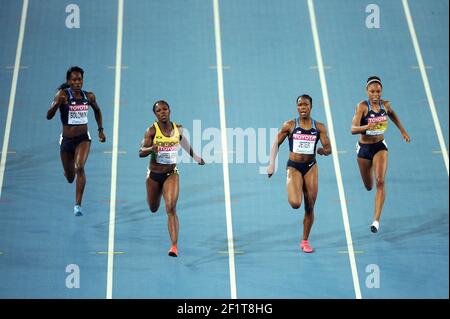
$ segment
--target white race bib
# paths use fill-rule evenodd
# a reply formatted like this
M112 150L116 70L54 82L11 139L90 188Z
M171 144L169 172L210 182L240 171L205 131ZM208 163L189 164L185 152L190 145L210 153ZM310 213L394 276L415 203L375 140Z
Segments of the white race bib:
M87 124L88 122L88 113L89 105L87 104L81 104L79 105L69 105L68 118L68 124L71 125L76 125Z
M314 149L317 137L316 135L302 134L293 134L293 151L294 153L303 154L314 154Z
M160 164L176 164L177 162L178 147L176 145L172 146L159 146L157 155L156 162Z

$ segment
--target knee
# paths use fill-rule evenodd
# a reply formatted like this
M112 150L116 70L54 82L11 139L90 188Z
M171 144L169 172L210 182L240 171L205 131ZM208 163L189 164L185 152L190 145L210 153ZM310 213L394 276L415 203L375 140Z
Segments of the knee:
M372 190L373 186L372 184L365 184L365 187L367 191L368 191Z
M294 209L299 209L301 205L301 201L297 200L289 200L289 202L290 206Z
M314 209L315 202L316 198L308 198L305 202L305 213L308 214L313 213Z
M176 213L176 204L174 203L169 203L171 202L167 203L166 204L166 208L167 214L171 215L175 215Z
M376 186L377 188L381 188L384 187L385 182L384 177L380 177L382 176L378 177L377 175L376 180Z
M159 203L157 204L155 204L151 203L147 198L147 203L150 211L152 212L150 213L156 213L158 211L159 207Z
M305 214L304 216L306 220L308 218L309 219L314 217L314 208L312 207L313 208L309 207L311 208L305 208Z
M84 174L84 165L75 165L75 174L78 175Z
M73 174L67 174L65 171L64 175L66 178L68 183L71 183L69 184L73 183L74 179L75 179L75 175Z

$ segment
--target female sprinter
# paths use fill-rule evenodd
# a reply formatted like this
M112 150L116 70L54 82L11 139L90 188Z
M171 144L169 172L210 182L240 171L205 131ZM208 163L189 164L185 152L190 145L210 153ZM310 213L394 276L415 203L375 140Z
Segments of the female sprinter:
M374 175L376 182L376 188L374 218L370 228L373 233L378 232L380 219L385 197L385 179L388 163L388 149L384 139L384 134L387 128L387 116L391 119L400 131L404 140L409 144L410 138L390 104L389 101L381 99L382 89L382 84L380 78L376 76L370 76L366 83L366 88L368 99L360 102L357 106L352 122L351 134L361 134L356 148L358 165L363 182L369 192L373 187Z
M149 167L147 171L146 187L147 193L147 201L150 211L154 214L158 209L160 204L161 196L164 198L166 209L168 216L168 228L171 241L171 246L167 255L174 257L178 257L178 249L177 245L179 224L176 212L176 205L179 193L179 175L176 167L179 144L199 165L205 165L203 159L195 154L186 138L183 137L183 130L182 126L170 121L170 107L167 102L160 100L153 104L153 111L156 116L157 120L153 125L146 130L142 144L139 151L139 157L145 157L152 153Z
M300 208L303 196L305 203L305 213L303 223L304 227L303 232L303 238L300 244L300 249L307 254L313 252L313 248L309 244L308 239L314 220L314 206L318 191L318 166L315 158L317 142L320 140L323 147L317 148L317 154L326 156L331 154L331 147L325 125L312 119L310 115L312 107L312 98L308 95L304 94L297 98L297 109L299 117L285 122L282 126L274 143L271 150L270 160L270 164L267 170L269 179L273 174L275 170L275 160L280 146L288 136L290 150L289 157L287 164L287 185L288 201L292 208L296 209Z
M92 107L98 127L98 137L100 142L105 142L106 138L103 132L102 117L101 111L96 101L94 93L82 91L84 71L80 67L74 66L69 69L66 74L66 82L60 86L52 104L47 113L47 120L52 119L59 108L61 121L63 126L60 141L60 154L65 176L68 182L72 183L76 176L76 196L74 210L75 216L83 216L81 206L83 194L86 183L86 177L84 167L88 157L91 141L87 126L88 120L88 113L89 107Z

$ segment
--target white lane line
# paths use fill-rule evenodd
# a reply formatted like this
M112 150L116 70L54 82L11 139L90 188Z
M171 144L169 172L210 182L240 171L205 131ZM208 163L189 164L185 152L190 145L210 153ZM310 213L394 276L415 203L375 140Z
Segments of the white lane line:
M1 153L0 166L0 199L1 197L5 170L8 151L9 140L14 108L15 99L20 66L21 57L26 23L28 6L28 0L24 0L23 3L20 22L19 32L16 51L15 61L11 86L7 116L4 135L3 144Z
M313 66L308 67L311 69L318 69L319 67L315 65ZM329 66L323 66L324 69L330 69L333 67Z
M115 222L116 204L116 189L117 167L118 149L119 127L120 89L121 90L121 69L123 28L123 0L118 0L117 31L116 63L115 72L115 86L114 109L113 136L112 157L111 176L110 209L109 228L108 251L108 255L107 278L107 288L106 299L112 299L113 279L114 247Z
M420 67L418 66L411 66L412 69L420 69ZM427 69L432 69L432 66L424 66L426 70Z
M227 236L228 242L229 268L231 297L233 300L237 298L234 254L235 254L233 237L232 220L230 194L230 188L228 164L228 147L226 131L226 125L224 93L223 72L221 38L220 25L219 2L218 0L213 0L214 21L215 41L216 50L217 68L218 89L220 112L220 120L222 147L223 170L224 180L225 205L226 213Z
M114 69L118 68L118 66L107 66L108 69ZM127 69L130 67L128 66L124 65L119 67L122 69Z
M423 82L428 102L433 120L438 139L440 146L446 169L448 176L449 174L449 162L447 149L436 110L425 66L419 45L414 26L412 18L407 0L402 1L406 18L408 25L414 48Z
M312 0L308 0L308 6L315 49L321 85L324 104L331 144L333 151L332 155L336 176L340 200L342 214L347 244L354 288L356 299L362 299L356 264L350 227L346 202L338 155L336 150L338 150L336 142L332 117L330 107L327 86L324 70L319 38L313 1Z
M211 69L215 69L218 67L215 65L211 66L208 67ZM225 69L230 69L230 66L223 66L220 68Z

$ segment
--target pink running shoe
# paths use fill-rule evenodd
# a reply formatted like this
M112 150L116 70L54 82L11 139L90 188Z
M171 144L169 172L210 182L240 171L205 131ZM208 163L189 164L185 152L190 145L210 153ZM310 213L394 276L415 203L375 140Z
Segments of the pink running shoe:
M306 253L311 253L313 252L313 248L310 245L308 241L309 240L302 240L300 246L301 250Z
M169 249L168 255L172 257L178 257L178 255L177 246L171 246L170 251Z

